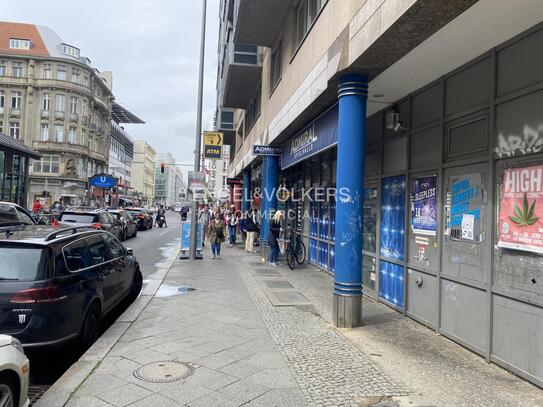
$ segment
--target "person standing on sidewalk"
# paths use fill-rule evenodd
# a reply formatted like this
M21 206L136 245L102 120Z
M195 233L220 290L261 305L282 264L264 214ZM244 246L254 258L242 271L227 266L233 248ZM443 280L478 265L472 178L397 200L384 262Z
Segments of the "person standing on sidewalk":
M207 233L208 225L211 219L210 218L210 214L208 205L205 205L202 209L200 213L198 218L198 222L200 222L203 224L203 228L202 245L204 245L205 240Z
M237 228L239 221L239 219L235 211L235 209L231 209L229 213L226 218L228 227L229 237L230 247L233 247L236 243L236 238Z
M255 211L252 207L248 212L246 222L246 228L247 236L245 244L245 251L251 253L254 251L254 244L255 238L258 228L256 218Z
M271 266L278 266L279 253L280 249L278 240L280 236L282 230L282 221L284 218L282 211L277 211L274 215L270 223L269 228L269 234L268 243L270 247L269 262Z
M224 223L221 219L219 210L214 213L214 218L208 225L208 231L209 241L211 244L212 255L212 259L220 259L221 243L225 242L225 227Z

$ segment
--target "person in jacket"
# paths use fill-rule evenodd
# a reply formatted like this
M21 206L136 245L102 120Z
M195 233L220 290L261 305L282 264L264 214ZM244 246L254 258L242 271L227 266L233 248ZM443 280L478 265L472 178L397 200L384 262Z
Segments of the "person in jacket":
M200 222L203 224L203 228L202 245L205 245L204 242L207 235L207 231L208 225L211 219L210 217L210 213L208 205L205 205L202 209L198 217L198 222Z
M229 237L230 247L232 247L236 244L236 240L237 228L239 222L239 218L235 211L235 207L234 209L231 209L229 213L226 217L226 221L228 226L228 233Z
M221 219L220 212L216 211L214 215L214 219L208 224L207 233L209 237L209 241L211 244L212 255L212 259L220 259L221 244L225 241L226 232L224 223Z
M254 244L256 235L258 228L256 217L256 212L252 207L248 212L246 222L246 227L245 225L247 236L245 243L245 251L251 253L254 251Z
M268 243L270 247L269 262L271 266L278 266L279 253L280 249L278 240L282 231L282 221L284 218L283 211L276 211L273 218L270 222L269 229Z

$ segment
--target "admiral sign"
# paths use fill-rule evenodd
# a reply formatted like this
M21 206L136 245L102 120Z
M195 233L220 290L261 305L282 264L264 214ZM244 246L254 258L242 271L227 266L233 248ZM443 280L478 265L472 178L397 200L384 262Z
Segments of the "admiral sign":
M281 168L285 169L301 161L336 145L338 140L338 105L336 104L325 112L292 138L282 147L281 160Z
M262 155L266 156L271 155L281 155L282 151L282 147L278 146L258 145L254 145L253 148L253 154L256 155Z

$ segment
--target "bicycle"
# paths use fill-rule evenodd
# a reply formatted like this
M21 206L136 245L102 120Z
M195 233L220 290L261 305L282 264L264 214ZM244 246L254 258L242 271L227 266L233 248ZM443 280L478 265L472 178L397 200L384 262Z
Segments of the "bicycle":
M303 242L300 234L295 233L293 229L289 227L289 238L284 240L285 254L287 264L290 269L294 269L296 264L301 265L305 262L306 256L306 248Z

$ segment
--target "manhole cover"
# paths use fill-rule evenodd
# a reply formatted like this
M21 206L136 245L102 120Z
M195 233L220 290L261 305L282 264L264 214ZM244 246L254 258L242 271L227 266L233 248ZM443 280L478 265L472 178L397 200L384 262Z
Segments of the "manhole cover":
M162 362L155 362L139 367L134 373L135 377L141 380L153 383L167 383L177 381L185 378L191 375L193 371L192 367L181 362L173 361L164 361Z

